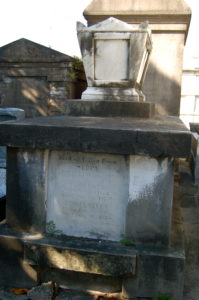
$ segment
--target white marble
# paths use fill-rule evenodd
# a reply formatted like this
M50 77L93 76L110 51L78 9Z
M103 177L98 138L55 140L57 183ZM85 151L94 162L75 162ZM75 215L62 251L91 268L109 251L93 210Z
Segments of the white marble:
M53 151L50 156L49 163L47 213L47 222L53 221L57 229L68 235L74 236L115 240L120 240L125 232L125 219L128 196L128 170L126 160L124 156L117 155L71 152Z
M77 27L77 32L83 60L88 86L88 88L82 93L82 99L92 99L115 100L124 100L124 93L127 89L132 96L125 100L142 101L143 97L140 93L147 67L148 63L148 58L150 54L152 46L151 39L151 34L147 24L138 26L136 28L124 22L112 17L111 17L97 24L87 27L78 22ZM115 93L105 93L106 88L114 89ZM102 91L98 93L98 90L94 90L95 87L99 87ZM91 94L90 89L93 89Z
M98 39L100 40L96 40L95 49L96 53L95 56L96 56L94 69L95 75L95 80L121 81L128 80L129 74L128 58L129 58L129 40L103 40ZM117 57L117 60L114 59ZM103 66L106 65L106 68Z
M119 241L125 236L129 237L137 243L147 242L154 243L167 244L169 240L171 217L171 211L173 192L172 182L173 178L173 168L172 160L167 158L161 159L152 158L147 156L117 155L94 153L86 153L67 151L51 151L49 157L46 204L47 202L47 222L53 222L56 230L62 231L62 233L71 236L92 238Z

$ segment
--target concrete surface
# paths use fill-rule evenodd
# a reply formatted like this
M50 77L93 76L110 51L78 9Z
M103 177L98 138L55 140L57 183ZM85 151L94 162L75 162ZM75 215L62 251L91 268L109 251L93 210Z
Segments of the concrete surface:
M111 154L126 154L161 157L189 157L191 149L191 142L192 136L190 132L177 117L157 117L149 119L139 118L123 118L117 117L113 118L85 117L54 116L42 118L28 119L23 121L9 122L2 122L0 126L0 144L11 147L24 148L52 149L61 150L68 150L84 152L113 153Z
M108 100L110 101L98 100L78 100L74 99L72 100L67 100L64 105L64 113L69 116L81 116L114 117L129 117L146 118L150 118L154 116L155 112L155 107L154 103L144 102L122 101L114 101Z

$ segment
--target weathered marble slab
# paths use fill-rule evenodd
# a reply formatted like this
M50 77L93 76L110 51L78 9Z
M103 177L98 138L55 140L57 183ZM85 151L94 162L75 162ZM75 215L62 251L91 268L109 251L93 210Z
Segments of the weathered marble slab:
M120 240L125 232L125 219L128 196L128 173L127 162L124 156L119 155L93 154L74 152L52 151L49 160L47 207L47 221L55 223L57 229L61 230L65 234L74 236L114 240Z

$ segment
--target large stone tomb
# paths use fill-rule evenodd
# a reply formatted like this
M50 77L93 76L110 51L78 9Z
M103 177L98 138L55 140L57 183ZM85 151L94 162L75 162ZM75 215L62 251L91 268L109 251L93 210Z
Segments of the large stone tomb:
M70 288L108 292L121 291L125 298L152 297L170 292L178 300L182 299L184 267L184 255L179 222L173 228L175 217L173 213L173 162L175 158L190 156L191 134L177 117L154 117L154 106L144 101L140 85L131 86L131 79L127 88L136 92L136 100L125 95L119 99L114 95L115 87L110 87L114 94L98 99L96 95L106 93L104 83L95 89L95 83L89 87L94 88L95 99L85 99L70 101L67 107L66 115L0 123L0 144L7 147L7 199L5 224L0 224L0 268L4 270L0 280L1 285L28 287L40 281L55 281ZM114 36L118 28L129 28L123 23L112 18L93 28L95 32L88 35L91 45L97 34L96 29L108 28L108 36L112 42L110 30ZM138 43L137 53L147 46L148 31L144 27L148 25L143 23L136 33L137 38L145 36L144 43ZM146 68L141 68L143 59L139 59L139 66L134 65L133 71L140 70L142 79ZM84 59L85 69L90 66L90 56L85 59L86 54L84 50ZM106 56L105 43L100 41L101 54ZM97 61L97 78L101 79L104 70L100 70ZM82 38L87 39L87 29L82 28ZM123 89L123 82L117 82L116 90ZM127 49L123 46L119 48L124 55ZM131 72L135 75L140 72Z

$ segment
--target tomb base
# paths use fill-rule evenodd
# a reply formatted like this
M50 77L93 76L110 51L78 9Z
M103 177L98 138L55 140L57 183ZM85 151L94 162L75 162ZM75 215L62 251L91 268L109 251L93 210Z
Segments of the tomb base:
M7 146L7 183L6 228L1 225L0 243L1 249L0 264L2 269L7 269L0 280L1 285L5 285L5 278L15 270L16 276L8 283L14 286L30 286L51 276L67 286L77 287L108 292L121 291L126 298L155 296L159 293L172 293L177 299L181 300L184 262L183 243L174 246L171 233L171 225L173 201L173 158L178 157L188 157L190 153L191 135L178 118L168 117L140 118L68 116L55 116L45 118L29 119L13 122L5 122L0 125L0 143ZM153 282L153 288L150 293L149 287ZM144 280L149 283L144 286Z
M123 241L115 242L100 240L76 238L60 235L56 235L51 232L44 234L17 233L10 230L6 225L0 224L0 248L1 246L0 266L4 271L2 276L0 276L0 286L31 287L43 282L50 281L58 282L58 284L71 289L96 291L106 293L117 292L121 292L124 298L129 299L139 297L154 297L158 295L170 293L176 299L182 299L185 259L182 226L179 221L179 208L178 195L175 191L176 198L174 204L171 246L167 248L147 247L135 245L128 245Z
M69 116L73 116L108 117L130 117L145 118L149 118L154 117L155 113L155 105L151 103L147 102L136 102L124 100L116 101L110 100L106 101L102 100L79 100L73 99L75 100L69 100L64 103L63 109L65 113Z

